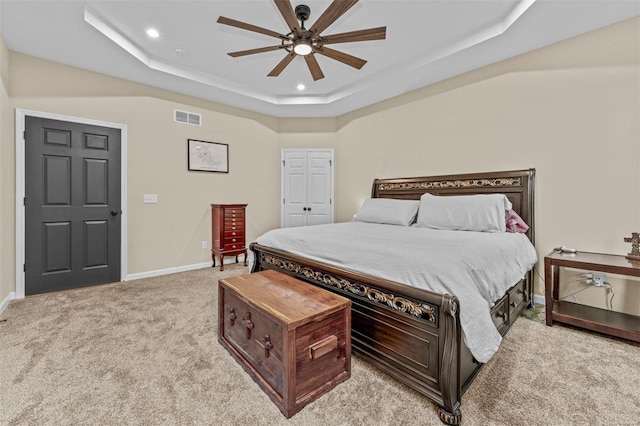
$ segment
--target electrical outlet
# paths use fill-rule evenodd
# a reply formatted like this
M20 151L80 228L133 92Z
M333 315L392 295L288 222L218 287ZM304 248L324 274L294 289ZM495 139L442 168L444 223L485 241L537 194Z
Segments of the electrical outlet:
M207 249L208 247L208 241L202 241L201 246L202 249Z
M604 287L606 282L606 274L601 272L594 272L593 275L593 284L596 286L600 287Z

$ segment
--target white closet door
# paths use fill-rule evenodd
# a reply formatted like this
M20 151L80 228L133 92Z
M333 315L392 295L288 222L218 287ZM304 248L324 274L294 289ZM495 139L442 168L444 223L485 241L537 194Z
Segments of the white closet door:
M313 225L331 223L331 152L327 151L310 151L308 155L307 182L307 225Z
M333 150L283 150L282 157L282 194L283 198L282 227L314 225L333 222L333 207L332 203L333 193Z
M307 213L306 209L307 205L307 152L293 152L289 151L284 153L284 227L303 226L307 224Z

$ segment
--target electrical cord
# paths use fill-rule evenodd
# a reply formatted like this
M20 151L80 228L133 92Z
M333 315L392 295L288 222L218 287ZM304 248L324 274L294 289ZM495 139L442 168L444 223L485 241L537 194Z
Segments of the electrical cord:
M579 304L579 300L574 296L577 294L592 287L588 286L581 289L570 294L565 295L560 298L561 301L570 297L573 297L574 301Z
M613 287L610 283L606 282L604 282L605 288L606 288L610 291L611 295L611 298L608 300L607 305L607 306L609 310L613 310L613 304L612 304L615 293Z
M575 292L561 297L560 299L563 300L567 298L572 297L576 303L580 303L576 296L575 295L591 287L592 286L587 286ZM543 276L542 276L538 267L534 266L534 269L535 273L539 278L544 288L545 284L545 280ZM573 284L580 283L584 282L584 279L580 278L578 278L567 282L567 284ZM581 275L584 276L585 274Z
M610 291L611 295L610 299L606 302L608 310L613 310L613 305L612 303L615 296L614 290L610 283L604 281L604 287ZM576 296L579 293L589 288L593 287L593 285L589 285L577 291L567 295L561 297L560 299L564 300L572 296L575 302L580 303ZM544 286L545 284L545 280L541 274L539 268L534 266L534 271L541 281ZM581 279L576 281L572 281L573 283L578 282L585 282ZM581 276L585 276L588 274L584 274Z
M541 274L540 273L539 268L534 266L534 269L536 273L540 279L543 284L545 284L545 280Z

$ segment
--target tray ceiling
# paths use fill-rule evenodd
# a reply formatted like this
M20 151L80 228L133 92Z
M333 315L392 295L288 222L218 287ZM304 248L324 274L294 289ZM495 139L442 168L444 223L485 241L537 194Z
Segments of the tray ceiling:
M287 34L287 25L273 2L268 0L150 1L33 1L1 0L0 5L0 29L10 50L278 117L334 117L374 103L640 14L640 2L631 0L438 0L406 1L362 0L324 31L324 35L382 26L387 26L387 40L339 44L339 50L369 61L360 71L318 54L317 59L326 77L314 82L302 58L298 57L277 77L267 77L267 73L283 58L285 51L275 51L238 58L227 56L228 52L279 44L277 39L215 23L220 15ZM330 5L330 0L300 0L291 2L293 6L303 3L311 7L311 24ZM152 40L145 32L150 26L160 31L160 37ZM306 88L298 91L300 83Z

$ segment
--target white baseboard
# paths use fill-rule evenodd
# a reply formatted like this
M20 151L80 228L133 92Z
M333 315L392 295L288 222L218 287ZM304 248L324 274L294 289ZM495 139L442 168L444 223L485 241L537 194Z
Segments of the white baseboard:
M207 262L205 263L195 264L176 267L163 269L131 274L128 274L125 281L135 280L140 279L154 277L176 273L211 267L211 262Z
M212 268L212 262L202 263L182 266L164 269L131 274L128 274L125 281L136 280L138 279L154 277L193 270L208 268ZM229 256L225 258L224 264L235 264L235 256ZM247 265L251 265L253 259L252 253L249 253L247 261ZM218 266L220 262L216 262L216 266Z
M545 297L541 295L534 294L533 296L533 300L535 304L538 304L545 305Z
M15 299L16 292L11 292L2 302L0 305L0 315L2 315L2 314L7 307L10 302Z

